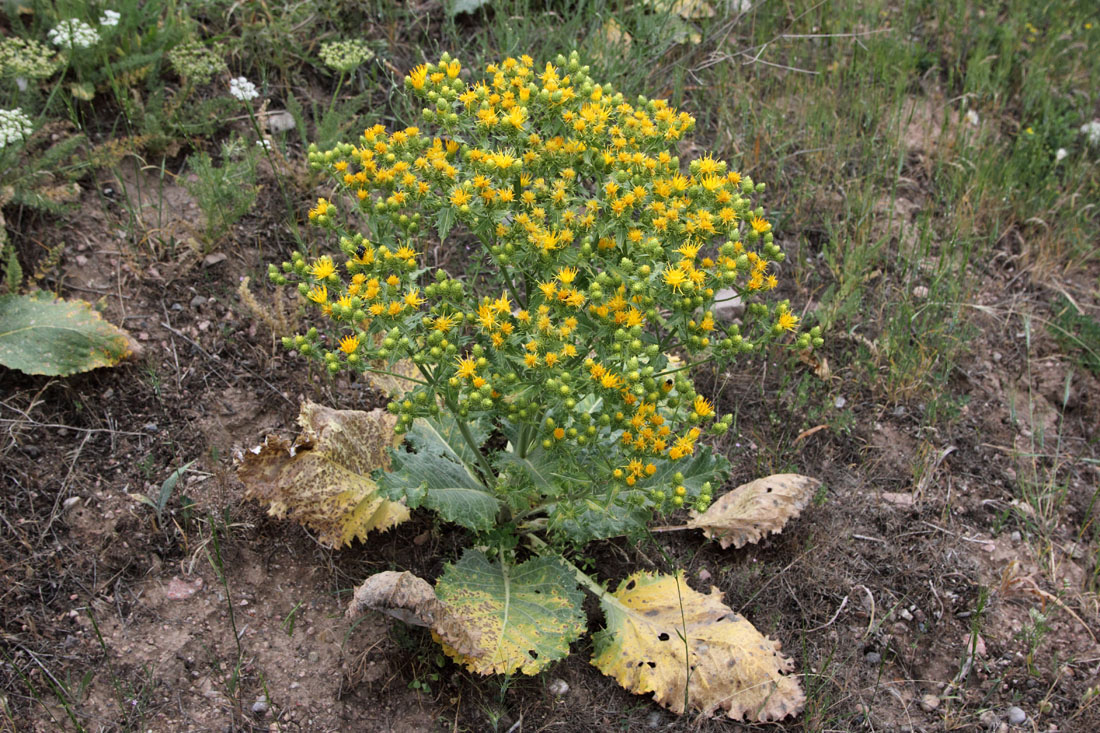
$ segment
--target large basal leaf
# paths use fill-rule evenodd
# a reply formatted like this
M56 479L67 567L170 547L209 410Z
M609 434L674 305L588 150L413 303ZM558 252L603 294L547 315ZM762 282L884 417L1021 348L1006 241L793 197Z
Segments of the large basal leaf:
M790 518L797 517L809 501L820 484L819 480L796 474L776 474L741 485L719 498L702 514L694 513L686 527L703 529L707 538L718 540L723 549L733 546L739 548L746 544L757 542L767 534L780 532Z
M449 414L443 414L434 418L420 418L414 421L412 428L406 436L407 441L414 451L421 453L429 453L451 459L464 465L472 476L477 479L475 468L477 460L474 450L462 436L457 420ZM486 423L480 420L475 419L464 422L476 445L483 445L488 436L489 429Z
M491 561L480 551L468 550L457 564L448 566L436 584L436 594L478 643L481 653L477 655L463 654L441 639L444 652L473 672L484 674L510 674L518 670L524 674L535 674L550 663L569 655L569 644L584 632L583 596L572 576L558 560L540 557L515 565Z
M87 302L76 300L61 300L41 291L32 295L0 295L0 364L30 374L65 376L105 366L113 366L133 352L136 347L127 332L107 322Z
M378 371L367 370L362 373L372 387L381 391L394 399L398 399L417 385L415 380L422 379L422 375L414 363L407 359L402 359L392 364L382 362L371 366Z
M486 531L492 528L502 503L481 483L472 466L464 457L474 458L472 448L463 443L456 423L450 417L438 420L417 420L407 436L407 441L415 451L396 451L393 455L393 468L379 478L379 485L391 499L403 498L406 504L413 509L423 506L439 513L444 519L476 531Z
M245 454L237 472L246 489L245 496L269 504L268 513L281 518L288 515L296 521L317 531L321 542L333 547L342 547L357 538L363 541L371 530L386 530L406 520L410 514L406 506L382 497L370 473L389 466L388 449L401 439L394 434L396 417L383 410L363 411L335 410L307 401L301 406L298 420L303 430L293 444L277 436L268 436L264 444Z
M485 653L480 644L480 637L465 626L446 604L439 600L431 585L426 581L408 572L384 571L368 578L355 592L346 614L349 619L356 617L367 609L387 614L408 624L431 628L437 639L460 654L475 657Z
M617 591L600 599L607 627L595 635L594 665L628 690L640 694L652 693L658 703L681 715L688 707L708 717L723 713L733 720L748 718L762 722L796 714L803 708L805 696L796 678L785 674L793 669L793 663L779 652L780 644L767 638L722 602L722 593L715 587L706 596L688 587L681 572L674 576L638 572L621 583Z

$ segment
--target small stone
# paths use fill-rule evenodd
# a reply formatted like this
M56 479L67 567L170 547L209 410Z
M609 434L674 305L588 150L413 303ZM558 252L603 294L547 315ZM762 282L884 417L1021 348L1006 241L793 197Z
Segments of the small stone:
M1006 712L1009 722L1013 725L1022 725L1027 719L1027 714L1020 707L1012 706Z
M662 720L662 714L656 711L652 711L647 717L646 722L646 726L651 729L655 729L661 726Z
M920 285L913 287L912 293L915 298L922 299L926 298L929 294L929 290L927 287Z
M151 422L144 424L143 429L149 432L158 432L158 425L154 422Z
M739 294L731 288L722 288L715 293L714 315L717 320L724 322L730 322L741 315L744 310L744 305Z
M219 252L206 255L203 260L204 266L209 267L217 264L227 259L227 254L220 252Z
M317 663L319 660L319 654L315 651L311 651L308 655L308 661L311 663Z
M295 129L296 125L296 121L291 113L287 111L277 111L267 115L265 120L266 126L269 132L274 133L287 131Z
M908 621L912 621L914 617L912 613L907 609L901 607L899 614L904 620Z
M562 697L567 694L570 688L567 682L557 677L550 682L547 689L550 693L556 697Z
M200 295L196 295L191 299L190 304L190 308L196 308L203 305L208 301L205 297Z
M921 708L927 712L933 711L939 707L940 703L940 698L937 696L929 693L922 696L920 703Z
M881 663L882 659L881 654L874 651L870 651L865 654L865 660L868 665L876 666Z
M701 582L708 582L712 577L711 573L705 568L701 568L697 574L698 580Z
M183 307L179 302L174 302L171 307L171 310L178 312L178 311L182 311Z
M41 454L41 449L35 444L29 443L22 446L23 452L29 457L36 460Z
M79 497L72 496L65 499L63 503L63 509L67 510L79 502Z
M80 266L85 266L88 262L88 258L83 255L78 255L75 259L76 264Z
M987 731L996 727L1000 721L998 715L990 709L980 714L979 721Z
M253 714L261 717L267 713L269 709L269 703L263 699L255 701L251 707Z
M1017 530L1015 530L1010 534L1010 538L1013 542L1017 542L1021 541L1022 537L1021 533Z
M186 600L192 596L203 587L203 579L198 576L193 582L189 583L181 579L176 575L169 581L165 596L170 600Z

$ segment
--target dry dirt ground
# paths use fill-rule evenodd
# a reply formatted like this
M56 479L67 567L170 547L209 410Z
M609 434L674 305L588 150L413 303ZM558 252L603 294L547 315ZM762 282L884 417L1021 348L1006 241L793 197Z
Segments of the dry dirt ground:
M23 221L14 239L25 262L64 242L63 260L42 280L45 287L103 304L107 318L134 333L143 353L125 365L62 380L0 372L0 602L3 638L1 727L26 731L220 731L440 731L746 730L751 725L675 718L644 698L628 694L587 664L590 641L577 641L574 656L537 678L476 678L442 658L425 632L369 617L352 626L342 616L351 589L373 571L404 568L433 579L464 544L465 536L424 516L340 552L322 548L299 526L268 518L262 507L243 501L233 456L275 430L291 435L301 399L354 410L378 406L383 398L362 383L320 376L277 348L270 330L242 305L237 286L247 276L261 305L274 310L273 294L264 284L265 263L285 258L289 245L262 209L248 216L211 256L188 248L198 210L181 187L167 191L168 215L130 227L117 180L102 179L78 212L62 219ZM648 543L606 542L590 547L588 561L604 581L618 580L635 567L684 568L695 588L722 587L728 602L794 656L810 701L801 716L773 727L780 730L971 731L1100 731L1096 532L1100 382L1069 359L1041 328L1024 337L1019 314L1044 315L1055 288L1095 300L1096 271L1057 282L1035 280L1007 237L1003 254L976 274L984 284L972 310L975 342L949 383L958 416L931 428L921 399L886 403L855 360L874 360L873 344L833 338L824 350L832 371L815 377L807 365L779 366L764 358L734 373L702 376L700 383L740 418L725 442L738 482L786 469L823 479L819 497L783 534L741 551L722 551L696 536L664 536ZM794 378L811 377L826 428L803 432L805 417L787 391ZM154 496L173 469L194 460L170 499L163 522L133 494ZM1050 516L1019 499L1027 487L1052 496ZM912 217L918 191L900 213Z

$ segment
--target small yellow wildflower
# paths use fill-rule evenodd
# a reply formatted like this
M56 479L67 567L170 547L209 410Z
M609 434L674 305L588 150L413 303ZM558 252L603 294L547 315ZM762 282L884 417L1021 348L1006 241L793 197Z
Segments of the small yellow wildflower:
M340 349L347 354L352 354L358 349L360 342L357 336L349 335L343 338L340 343Z
M335 266L331 257L326 255L319 258L310 269L312 276L319 280L324 280L335 272Z

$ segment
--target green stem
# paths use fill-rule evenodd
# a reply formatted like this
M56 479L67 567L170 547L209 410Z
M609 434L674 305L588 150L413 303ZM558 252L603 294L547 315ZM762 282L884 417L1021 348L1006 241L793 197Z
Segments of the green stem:
M455 417L455 421L459 428L459 430L464 439L474 452L480 467L490 488L495 488L496 482L496 477L491 465L481 451L480 447L476 443L466 423L458 416L457 411L448 401L448 406Z
M538 555L559 560L571 571L579 584L602 601L605 601L621 607L620 602L596 581L562 556L562 555L549 546L546 542L534 535L528 535L526 538L529 544Z

